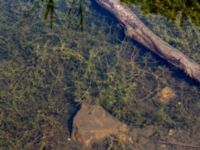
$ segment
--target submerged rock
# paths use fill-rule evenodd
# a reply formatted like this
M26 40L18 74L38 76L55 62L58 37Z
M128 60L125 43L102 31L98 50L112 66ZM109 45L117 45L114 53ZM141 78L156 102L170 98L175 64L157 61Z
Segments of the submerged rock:
M72 140L74 140L80 143L81 144L86 145L86 146L91 144L92 142L100 140L111 135L115 135L126 132L127 130L127 126L116 119L106 112L101 106L97 105L89 105L85 103L84 102L81 106L81 108L75 117L73 121Z
M175 92L172 88L169 87L165 87L159 91L154 98L155 100L161 103L166 104L168 103L176 97L176 93Z

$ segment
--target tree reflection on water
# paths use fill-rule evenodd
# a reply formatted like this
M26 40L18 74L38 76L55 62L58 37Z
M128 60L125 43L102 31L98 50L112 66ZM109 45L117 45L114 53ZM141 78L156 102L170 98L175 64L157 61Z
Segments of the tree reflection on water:
M78 16L80 20L80 24L79 24L82 31L83 29L83 8L82 3L83 5L83 0L74 0L71 2L71 6L68 7L68 15L77 14L77 16ZM53 27L54 20L55 8L55 4L54 0L41 0L46 7L45 12L45 17L44 15L45 20L48 20L49 17L50 20L50 25L52 29Z

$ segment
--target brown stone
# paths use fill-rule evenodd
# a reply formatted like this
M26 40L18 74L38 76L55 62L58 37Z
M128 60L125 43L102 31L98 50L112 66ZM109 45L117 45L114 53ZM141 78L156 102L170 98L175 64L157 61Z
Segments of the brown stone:
M72 139L80 143L81 144L86 145L86 146L91 144L91 143L95 141L100 140L111 135L116 135L122 132L126 132L127 130L127 126L119 121L113 117L102 108L101 106L97 105L89 105L85 103L83 103L80 110L79 111L75 117L73 122Z
M160 102L160 103L167 104L168 103L176 97L176 93L175 92L172 88L169 87L165 87L159 91L155 96L154 99Z

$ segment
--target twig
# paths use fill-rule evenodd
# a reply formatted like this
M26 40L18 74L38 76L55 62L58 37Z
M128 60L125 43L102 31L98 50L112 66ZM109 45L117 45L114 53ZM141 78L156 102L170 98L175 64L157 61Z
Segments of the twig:
M167 141L168 142L162 141L160 141L160 143L165 144L175 145L180 146L189 147L196 148L200 148L200 145L184 144L186 143L173 142Z

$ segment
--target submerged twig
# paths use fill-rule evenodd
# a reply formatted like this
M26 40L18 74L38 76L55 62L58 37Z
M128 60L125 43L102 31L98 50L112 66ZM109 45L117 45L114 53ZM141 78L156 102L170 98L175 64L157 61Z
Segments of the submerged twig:
M196 148L200 148L200 145L196 145L183 143L176 142L166 141L160 141L161 144L165 144L174 145L187 147Z

